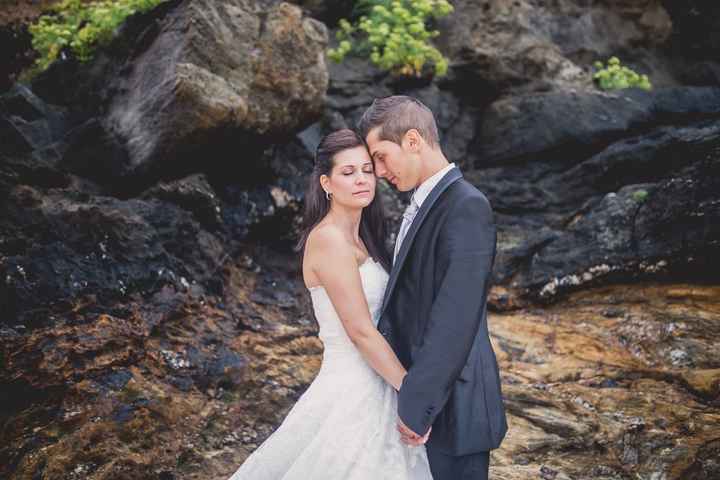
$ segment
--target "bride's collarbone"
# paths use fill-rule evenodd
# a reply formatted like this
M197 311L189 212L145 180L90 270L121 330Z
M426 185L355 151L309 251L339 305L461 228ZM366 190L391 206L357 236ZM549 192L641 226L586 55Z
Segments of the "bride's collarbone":
M362 258L356 256L357 268L361 270L365 266L375 261L373 257L369 253ZM313 280L317 281L317 285L316 282L309 282L314 284L312 285L308 285L308 282L304 281L305 287L309 290L314 290L320 288L324 288L322 284L318 281L318 279L313 276Z

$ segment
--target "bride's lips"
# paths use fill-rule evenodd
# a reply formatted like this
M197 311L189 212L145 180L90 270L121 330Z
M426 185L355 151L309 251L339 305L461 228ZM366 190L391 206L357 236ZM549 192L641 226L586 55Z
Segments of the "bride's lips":
M362 190L364 191L354 192L353 195L369 195L370 193L370 191L368 190Z

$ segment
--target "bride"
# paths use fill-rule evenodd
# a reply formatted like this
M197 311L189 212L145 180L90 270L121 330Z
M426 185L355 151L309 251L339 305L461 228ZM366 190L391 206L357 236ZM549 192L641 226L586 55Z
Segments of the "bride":
M363 141L354 131L346 129L331 133L321 140L315 156L315 164L306 193L302 235L298 247L303 252L302 273L310 295L324 350L320 372L273 434L253 452L229 480L390 480L432 480L424 443L429 435L404 442L397 428L397 393L406 371L376 327L390 268L390 257L384 246L384 218L380 201L376 196L376 181L373 164Z

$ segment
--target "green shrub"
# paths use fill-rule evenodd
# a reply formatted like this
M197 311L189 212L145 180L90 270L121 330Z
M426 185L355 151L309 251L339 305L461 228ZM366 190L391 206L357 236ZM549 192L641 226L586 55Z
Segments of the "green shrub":
M379 68L398 74L420 76L423 68L427 64L433 64L436 75L441 76L447 73L448 62L438 50L429 43L430 38L440 35L437 30L427 30L429 20L444 17L453 11L452 5L446 0L360 0L356 6L356 11L361 15L356 23L352 24L346 19L341 19L336 36L340 43L337 48L329 50L328 55L334 61L341 62L347 54L351 53L369 58Z
M629 68L620 64L620 60L614 56L608 60L606 68L602 62L598 61L593 64L597 70L594 74L593 78L601 89L605 90L620 89L635 87L641 88L645 90L651 90L652 86L647 75L643 74L641 75Z
M106 44L112 37L115 30L129 15L149 10L166 0L101 0L89 3L78 0L65 0L51 7L48 13L39 17L38 21L29 26L33 47L40 55L32 69L34 73L44 70L56 59L60 51L65 47L70 47L79 60L85 62L91 58L96 47Z
M644 202L647 198L648 197L648 193L646 190L642 189L643 190L637 190L632 193L632 197L636 202L640 203Z

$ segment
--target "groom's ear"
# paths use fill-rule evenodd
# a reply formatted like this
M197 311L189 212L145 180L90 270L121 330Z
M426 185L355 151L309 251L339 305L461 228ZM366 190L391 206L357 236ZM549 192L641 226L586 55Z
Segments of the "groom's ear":
M422 137L416 129L412 128L407 131L403 137L403 142L408 149L413 153L417 153L421 145Z

